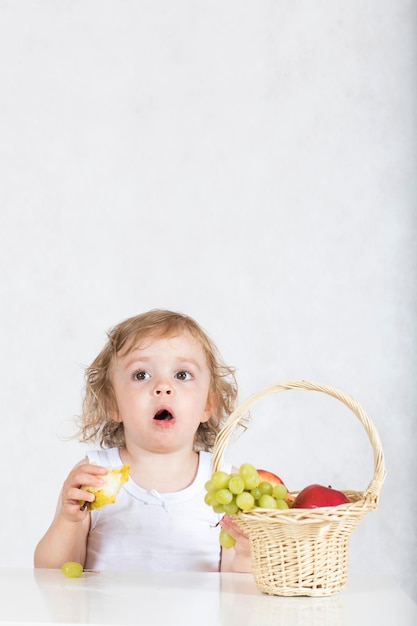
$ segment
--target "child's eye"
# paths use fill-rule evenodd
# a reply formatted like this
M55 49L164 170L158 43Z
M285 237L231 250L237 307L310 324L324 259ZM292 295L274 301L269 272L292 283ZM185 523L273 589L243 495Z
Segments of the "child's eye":
M140 381L148 379L151 376L145 371L140 370L136 372L135 372L133 376L134 379L136 380L140 380Z
M176 373L175 377L180 380L190 380L192 379L192 375L190 372L186 371L180 371Z

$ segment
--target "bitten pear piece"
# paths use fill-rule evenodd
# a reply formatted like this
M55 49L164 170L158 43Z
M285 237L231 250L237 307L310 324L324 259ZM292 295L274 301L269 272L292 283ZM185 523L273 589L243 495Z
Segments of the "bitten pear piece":
M107 474L103 476L104 485L98 488L87 486L82 487L83 490L93 493L96 499L92 502L85 503L88 510L94 510L115 502L118 493L123 484L127 482L130 467L127 464L117 468L107 468Z

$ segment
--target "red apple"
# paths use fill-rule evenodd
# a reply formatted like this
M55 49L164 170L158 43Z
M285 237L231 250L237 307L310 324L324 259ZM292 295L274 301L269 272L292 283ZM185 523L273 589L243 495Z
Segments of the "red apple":
M281 478L271 472L262 469L258 469L257 471L259 476L260 481L265 481L269 482L273 486L277 484L284 484L284 483Z
M348 503L349 501L346 495L342 492L332 488L317 484L311 484L303 489L296 497L294 502L292 508L313 508L333 506Z

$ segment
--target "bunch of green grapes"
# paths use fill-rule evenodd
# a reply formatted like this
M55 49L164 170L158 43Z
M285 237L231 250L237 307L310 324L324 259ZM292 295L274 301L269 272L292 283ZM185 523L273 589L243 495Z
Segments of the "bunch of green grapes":
M216 513L221 514L233 515L242 511L248 511L255 507L270 509L285 509L289 508L285 498L287 494L287 487L282 484L273 485L266 481L260 481L258 473L255 467L247 462L239 467L238 473L229 473L222 471L215 471L205 485L206 492L205 503L213 508ZM220 532L220 542L223 547L228 548L232 547L236 541L224 528Z

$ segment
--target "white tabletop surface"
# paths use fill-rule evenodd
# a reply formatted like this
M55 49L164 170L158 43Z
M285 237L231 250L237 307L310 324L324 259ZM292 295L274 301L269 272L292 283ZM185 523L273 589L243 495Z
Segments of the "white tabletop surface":
M417 605L392 581L383 577L350 577L345 589L335 595L324 597L282 597L263 594L257 589L251 574L106 572L98 573L84 573L77 579L66 578L60 570L0 569L0 624L20 625L61 624L111 624L118 625L133 624L145 626L175 625L182 626L265 626L281 624L287 626L371 626L381 624L394 624L398 626L417 626Z

